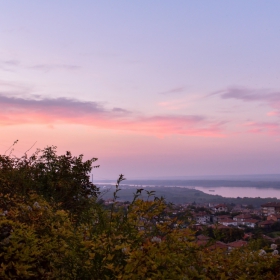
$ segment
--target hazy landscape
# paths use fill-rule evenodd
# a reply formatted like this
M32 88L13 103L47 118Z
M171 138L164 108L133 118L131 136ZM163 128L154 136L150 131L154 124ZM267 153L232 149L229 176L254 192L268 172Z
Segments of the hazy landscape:
M178 203L224 203L247 204L251 204L259 207L261 204L272 201L280 201L276 197L280 197L280 188L276 190L277 194L274 196L265 198L261 198L256 194L252 193L244 197L241 191L238 198L227 198L214 193L208 194L200 190L195 189L196 186L202 186L209 190L208 188L216 187L220 185L229 187L237 187L230 181L226 181L228 185L224 184L224 181L148 181L140 181L129 181L130 184L125 183L121 186L121 190L118 194L119 200L125 201L126 200L130 201L133 199L133 195L137 189L142 188L146 191L155 191L155 195L161 197L161 196L165 198L167 202ZM114 183L109 184L103 183L105 184L97 184L101 191L103 199L107 199L112 198L114 190ZM258 184L258 188L266 188L266 183ZM240 181L238 187L244 187ZM253 187L249 183L246 187ZM143 193L143 199L147 196ZM274 185L278 186L276 181Z
M229 180L223 179L225 180L218 180L220 179L212 180L207 179L201 180L194 179L192 180L180 180L176 179L172 180L130 180L129 179L124 182L130 185L140 185L163 186L174 186L197 187L195 186L204 187L245 187L268 188L280 188L280 180L257 180L259 179L253 180ZM105 183L107 182L114 183L114 180L96 180L96 183Z
M280 280L280 34L280 1L246 0L210 0L111 1L83 0L77 1L62 0L58 1L0 1L0 279L37 280L239 280Z

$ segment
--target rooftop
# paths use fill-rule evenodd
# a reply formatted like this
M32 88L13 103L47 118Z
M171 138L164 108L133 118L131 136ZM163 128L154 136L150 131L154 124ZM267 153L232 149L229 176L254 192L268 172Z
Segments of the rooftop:
M262 204L261 207L280 207L280 202L267 202L269 203Z

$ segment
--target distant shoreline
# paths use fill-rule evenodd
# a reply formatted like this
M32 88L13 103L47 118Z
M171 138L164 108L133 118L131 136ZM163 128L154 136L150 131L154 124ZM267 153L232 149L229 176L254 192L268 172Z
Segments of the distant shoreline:
M269 195L269 191L263 190L267 196L262 198L261 195L258 191L249 191L244 188L237 188L225 187L229 188L224 195L218 194L218 191L211 194L207 193L207 187L205 192L198 189L189 187L184 187L156 186L132 185L124 184L120 186L120 192L118 192L118 197L120 201L131 201L137 189L142 189L142 194L140 198L147 199L147 191L155 191L155 196L160 197L164 197L167 202L177 203L182 204L195 202L199 204L210 203L231 203L238 204L247 205L251 204L258 207L262 204L273 201L279 201L280 195L280 188L276 189L273 195ZM101 194L100 198L105 199L112 199L115 188L114 183L106 184L96 184L100 189ZM232 189L235 189L235 192L232 192Z
M135 185L139 186L143 185L147 186L162 187L166 186L171 187L210 187L208 188L217 187L244 187L267 188L271 188L280 189L280 181L265 181L235 180L127 180L122 183L125 185ZM116 182L113 180L98 180L93 182L96 184L113 184Z

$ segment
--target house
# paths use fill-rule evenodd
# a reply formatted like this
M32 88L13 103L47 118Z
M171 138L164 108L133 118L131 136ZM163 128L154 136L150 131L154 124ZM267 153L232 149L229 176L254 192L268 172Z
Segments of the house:
M207 244L209 241L210 239L211 238L202 234L200 236L199 234L196 238L196 242L197 244L202 246Z
M274 238L272 238L268 236L263 234L262 237L269 242L274 243L276 242L276 239Z
M218 223L222 220L226 219L230 219L232 217L228 215L215 215L217 216L213 216L213 221L214 223Z
M212 250L217 249L231 250L235 248L240 248L247 245L248 243L247 241L241 240L236 240L238 241L231 242L226 244L226 243L219 241L217 241L213 244L208 247L208 249ZM203 245L207 244L208 243L204 243Z
M253 233L249 232L250 233L244 233L243 239L246 240L247 239L248 240L252 238L253 237Z
M207 241L211 238L202 234L201 234L196 237L197 239L198 240L202 240Z
M234 217L233 216L233 220L237 222L237 225L243 225L254 228L257 224L259 221L255 219L252 218L250 214L242 214L238 215Z
M228 218L229 219L223 219L219 221L219 223L225 226L237 226L237 222L232 219Z
M114 202L114 200L112 199L109 199L105 200L104 204L107 205L115 203Z
M271 220L276 222L280 222L280 214L271 214L267 216L267 220Z
M229 248L229 250L235 248L240 248L247 245L249 243L246 241L242 240L238 240L227 244Z
M259 221L255 219L246 219L242 222L242 226L243 225L253 228L256 227L256 226Z
M257 216L261 216L262 212L261 213L261 209L251 209L250 213Z
M229 227L221 224L214 224L209 226L214 229L225 229Z
M234 206L231 211L231 213L238 213L243 211L243 207L242 209L241 205L236 205L238 206Z
M212 208L212 209L215 213L220 212L226 212L228 211L228 207L224 204L219 204L213 207Z
M276 223L272 220L267 220L265 221L259 222L258 225L259 227L264 228L271 228L272 224Z
M196 224L191 226L193 227L192 228L197 231L202 231L204 228L204 226L200 224Z
M212 245L207 248L211 250L220 249L226 250L228 249L228 245L226 243L219 241L217 241Z
M280 203L278 202L268 202L270 203L266 203L262 205L261 206L262 215L264 216L268 216L272 214L280 214Z
M196 223L201 224L206 224L210 222L210 218L211 218L210 214L203 212L198 212L200 213L195 213L194 212L193 217L196 222Z
M250 214L239 214L241 215L234 216L233 219L235 221L239 224L243 224L242 223L244 220L252 218Z

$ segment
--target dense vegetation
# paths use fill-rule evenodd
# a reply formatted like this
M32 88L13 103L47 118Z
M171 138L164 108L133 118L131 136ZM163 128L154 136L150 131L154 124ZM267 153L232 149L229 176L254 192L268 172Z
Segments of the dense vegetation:
M96 159L84 161L82 155L75 157L69 152L64 155L57 155L55 147L49 147L38 151L30 157L26 155L20 158L4 155L0 157L0 279L7 279L201 279L280 279L279 264L279 257L266 248L267 252L260 251L256 241L246 247L230 252L205 246L199 246L195 241L196 232L189 227L182 227L180 220L167 218L165 212L168 206L164 199L156 197L152 191L148 192L145 200L139 199L142 189L136 190L132 202L127 206L118 207L117 198L120 191L120 184L124 179L122 175L118 179L113 195L113 203L106 208L99 202L99 189L90 182L88 175Z

